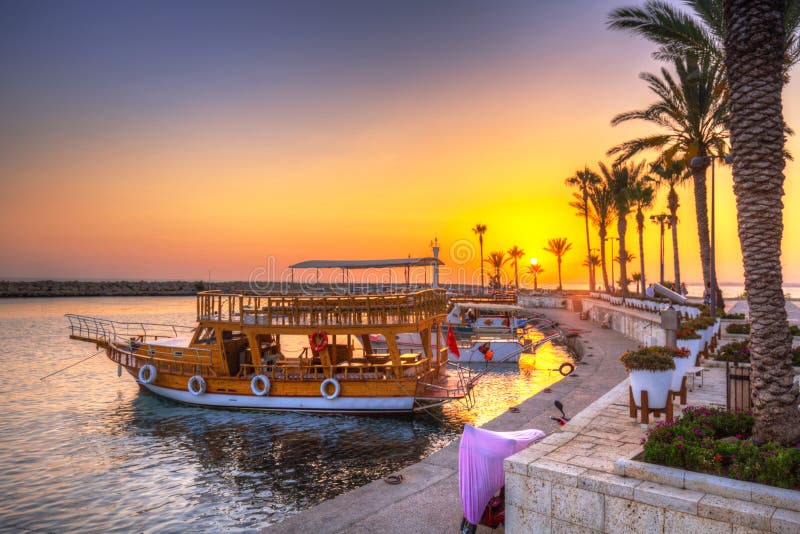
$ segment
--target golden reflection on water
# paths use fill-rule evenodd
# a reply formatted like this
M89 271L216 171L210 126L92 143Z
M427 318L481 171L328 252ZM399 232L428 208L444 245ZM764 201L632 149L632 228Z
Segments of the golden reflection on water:
M83 313L116 320L185 324L195 323L193 297L132 297L128 298L24 299L0 302L0 401L0 427L5 431L0 446L0 512L5 528L51 531L94 530L99 524L108 530L250 530L272 524L317 503L394 472L425 457L458 438L465 423L482 425L562 378L556 369L568 356L562 348L548 343L518 364L495 364L474 390L475 405L471 410L456 401L427 415L383 417L250 412L200 408L177 404L140 391L131 376L116 377L116 366L100 355L43 381L39 378L92 354L94 346L68 340L63 313ZM470 364L478 372L485 363Z

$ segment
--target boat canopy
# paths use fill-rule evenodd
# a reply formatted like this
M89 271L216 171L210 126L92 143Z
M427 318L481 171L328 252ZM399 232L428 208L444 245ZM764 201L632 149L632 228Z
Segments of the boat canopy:
M480 311L484 311L500 313L520 313L525 311L523 307L515 305L480 302L456 302L454 306L464 309L472 309Z
M443 265L445 262L433 257L423 257L419 258L386 259L372 260L308 260L288 266L291 268L304 268L317 269L328 268L351 269L385 268L406 267L422 267L434 265Z

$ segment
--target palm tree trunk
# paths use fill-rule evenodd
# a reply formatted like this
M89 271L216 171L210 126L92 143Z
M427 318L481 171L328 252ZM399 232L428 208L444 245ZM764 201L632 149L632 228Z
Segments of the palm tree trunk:
M519 290L518 268L517 258L515 256L514 261L515 282L515 286L516 290Z
M643 240L644 224L644 216L642 210L638 208L637 213L637 223L638 235L640 258L640 270L641 294L644 296L646 284L644 254Z
M482 235L479 235L480 252L481 260L480 264L481 266L481 292L483 292L484 288L484 265L483 244L483 240Z
M710 251L709 228L707 204L706 171L708 167L708 162L691 168L693 179L698 237L702 267L703 279L703 284L705 288L710 282ZM705 151L701 151L701 156L706 156Z
M680 270L678 246L677 217L678 201L678 196L673 186L671 187L668 196L668 203L670 214L670 220L672 235L673 254L674 266L674 279L676 292L680 292L681 283L680 276Z
M618 216L617 228L618 226L619 248L620 278L620 287L623 296L628 296L627 261L627 253L625 244L626 224L626 214L620 213Z
M607 293L610 289L607 272L606 259L605 243L606 239L606 229L601 227L599 234L600 241L601 261L601 265L605 290Z
M561 266L562 261L560 256L557 257L558 277L558 290L562 290Z
M753 437L756 442L776 441L790 447L800 441L800 393L794 384L791 360L792 339L789 333L782 286L781 248L784 169L784 127L781 96L783 84L782 69L784 53L784 2L780 0L753 2L746 0L724 0L724 16L727 33L725 39L725 58L730 94L730 123L734 189L737 207L738 229L744 264L745 287L750 311L750 359L752 366L752 397L755 420Z
M595 291L595 283L593 270L591 260L591 252L590 239L588 215L589 204L588 201L588 193L586 188L584 185L583 197L584 207L585 229L587 248L587 267L589 271L589 281L590 291Z

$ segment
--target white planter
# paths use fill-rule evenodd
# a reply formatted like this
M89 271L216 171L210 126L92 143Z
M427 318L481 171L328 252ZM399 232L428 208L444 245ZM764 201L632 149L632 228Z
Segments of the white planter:
M689 368L693 366L694 361L691 356L685 357L675 357L673 358L676 368L673 373L671 385L671 390L675 392L681 391L682 379Z
M689 350L691 355L691 361L694 362L702 349L703 345L703 339L677 339L677 346Z
M641 391L648 391L648 408L653 409L662 409L666 407L668 395L670 388L673 375L673 370L660 371L638 370L630 370L630 381L634 399L636 406L641 407Z

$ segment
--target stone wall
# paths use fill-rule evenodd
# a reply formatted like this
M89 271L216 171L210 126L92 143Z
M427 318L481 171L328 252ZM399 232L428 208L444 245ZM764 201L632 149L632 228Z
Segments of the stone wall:
M656 345L664 345L666 341L664 331L660 325L661 318L658 314L613 305L602 300L585 298L582 302L584 312L588 312L590 319L600 324L619 332L643 345L651 346Z

